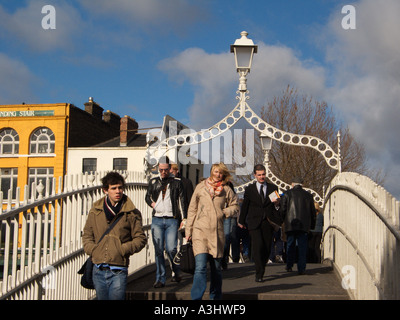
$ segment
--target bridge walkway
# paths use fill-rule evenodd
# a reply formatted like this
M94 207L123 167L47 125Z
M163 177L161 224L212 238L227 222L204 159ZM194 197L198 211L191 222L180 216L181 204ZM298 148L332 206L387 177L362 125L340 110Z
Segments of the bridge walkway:
M254 263L249 262L247 263L232 263L228 264L228 270L223 271L223 300L349 300L350 298L346 290L342 287L340 278L330 265L326 264L307 264L306 274L300 276L296 270L296 265L293 269L293 273L285 271L285 264L268 264L266 270L263 283L255 282L255 272ZM193 278L191 274L183 274L181 283L174 283L170 281L172 275L168 274L167 281L165 287L157 289L153 288L155 266L147 274L132 280L128 283L127 292L127 300L190 300L190 291L192 286ZM209 299L209 282L204 297L204 301Z

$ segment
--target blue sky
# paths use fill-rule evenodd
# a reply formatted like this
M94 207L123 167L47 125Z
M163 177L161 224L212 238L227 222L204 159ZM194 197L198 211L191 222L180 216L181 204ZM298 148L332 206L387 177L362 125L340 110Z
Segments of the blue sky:
M255 1L225 0L74 0L70 1L34 0L15 1L0 0L0 104L69 102L81 108L91 95L104 109L135 118L143 128L161 125L163 116L168 114L197 130L210 127L226 115L236 104L236 92L238 81L229 47L244 29L259 47L248 82L250 93L249 105L256 110L282 92L288 84L296 87L300 92L328 102L365 147L372 164L388 172L385 187L399 199L400 159L399 135L400 67L400 19L400 2L396 0L360 0L356 1L316 0ZM346 5L353 5L356 10L356 30L342 29L342 8ZM56 11L56 30L44 30L40 24L45 16L41 11L44 5L53 5Z

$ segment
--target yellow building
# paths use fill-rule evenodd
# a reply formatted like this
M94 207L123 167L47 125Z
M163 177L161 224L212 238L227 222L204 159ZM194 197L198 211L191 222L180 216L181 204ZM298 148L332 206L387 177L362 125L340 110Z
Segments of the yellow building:
M23 188L26 184L30 185L34 182L38 183L41 178L44 185L47 178L57 178L66 174L67 154L67 147L79 147L90 146L102 142L119 135L120 123L120 116L108 111L103 114L103 109L89 97L89 102L85 103L85 111L69 103L42 104L0 105L0 185L4 200L8 198L8 190L12 189L14 200L16 187Z

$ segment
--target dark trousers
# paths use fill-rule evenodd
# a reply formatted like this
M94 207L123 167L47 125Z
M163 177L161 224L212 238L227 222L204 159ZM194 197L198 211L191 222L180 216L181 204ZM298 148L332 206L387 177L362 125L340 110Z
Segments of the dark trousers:
M256 272L256 278L262 278L264 274L265 270L265 266L268 258L270 254L273 232L273 228L267 220L263 220L259 228L253 230L249 230L250 235L251 239L252 255L253 260L255 264Z
M287 268L292 268L295 262L296 252L296 244L297 242L298 252L297 267L299 272L304 272L306 268L306 262L308 245L308 241L307 232L301 231L291 231L287 233Z

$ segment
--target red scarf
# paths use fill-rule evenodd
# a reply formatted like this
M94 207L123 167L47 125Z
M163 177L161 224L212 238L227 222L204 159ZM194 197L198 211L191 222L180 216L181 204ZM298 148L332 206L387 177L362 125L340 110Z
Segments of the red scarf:
M205 180L205 185L207 190L213 199L215 196L219 196L223 189L224 185L222 181L216 181L218 182L213 181L211 177L210 177Z

